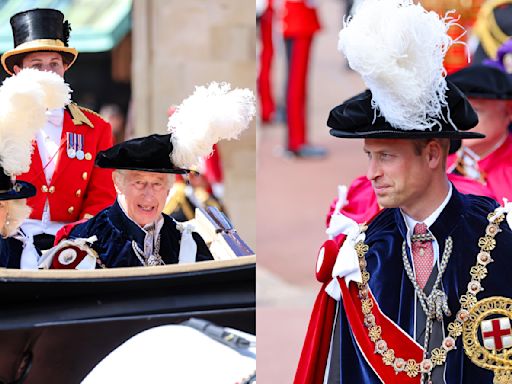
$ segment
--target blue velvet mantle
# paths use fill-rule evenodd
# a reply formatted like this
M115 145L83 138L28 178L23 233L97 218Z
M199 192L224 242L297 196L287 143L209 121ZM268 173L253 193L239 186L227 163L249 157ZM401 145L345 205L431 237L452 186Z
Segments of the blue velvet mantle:
M135 240L140 248L144 250L144 243L145 234L142 229L127 217L117 202L105 209L89 220L74 227L70 234L69 238L86 238L95 235L99 238L92 246L106 267L121 267L142 266L132 248L132 240ZM163 213L164 223L160 233L160 254L165 264L177 263L179 254L181 234L172 218ZM193 237L197 245L196 261L212 260L213 258L202 238L197 233L193 232Z
M366 233L366 243L370 246L366 256L367 269L371 276L369 285L382 311L412 337L414 330L414 289L405 272L402 259L402 244L406 235L406 226L399 209L384 209L370 224ZM494 210L497 205L495 201L484 197L460 194L454 187L450 201L430 229L439 242L440 254L444 251L445 239L451 235L453 240L453 251L442 280L443 287L448 296L448 300L452 315L444 321L445 328L454 318L456 313L460 308L459 297L466 292L470 276L470 268L476 264L476 256L479 251L478 239L485 234L485 229L488 224L487 215ZM485 290L477 295L478 299L493 296L503 296L512 298L512 232L505 220L501 225L502 232L496 234L497 246L490 254L495 261L487 266L488 276L481 282ZM343 306L339 304L340 340L333 341L333 348L340 348L340 384L364 383L368 384L381 383L360 353L349 327ZM448 353L445 374L446 384L479 384L492 383L493 377L492 372L479 368L468 359L463 350L461 336L457 340L457 349ZM401 351L395 351L399 357Z

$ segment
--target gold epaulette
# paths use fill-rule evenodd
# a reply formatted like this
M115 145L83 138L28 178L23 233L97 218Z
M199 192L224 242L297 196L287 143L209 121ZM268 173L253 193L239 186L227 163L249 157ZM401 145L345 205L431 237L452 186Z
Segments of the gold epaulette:
M67 106L67 108L70 113L72 118L72 122L76 125L86 124L87 125L92 128L94 127L90 120L87 117L82 111L83 107L78 106L76 103L72 102Z
M105 119L97 112L88 108L82 106L78 106L80 109L88 112L91 113L96 116L99 117L103 120Z

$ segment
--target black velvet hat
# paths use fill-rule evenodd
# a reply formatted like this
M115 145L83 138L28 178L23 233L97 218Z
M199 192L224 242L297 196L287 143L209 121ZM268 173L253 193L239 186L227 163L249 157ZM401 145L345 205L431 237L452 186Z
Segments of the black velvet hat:
M508 100L512 99L512 80L511 76L496 68L480 64L467 67L454 73L446 78L455 84L467 97L485 99Z
M0 166L0 200L10 200L21 199L31 197L35 195L36 193L35 187L31 184L27 182L16 180L14 184L9 176L5 174L4 169Z
M69 22L64 20L64 15L60 11L53 9L33 9L18 13L11 17L10 21L13 33L14 49L8 51L3 54L1 59L3 67L9 74L13 74L13 68L16 63L18 55L34 52L47 51L58 52L62 54L65 62L71 67L78 54L76 49L68 46L69 35L71 28Z
M107 150L99 152L96 158L96 165L102 168L137 170L150 172L179 174L188 173L189 170L177 167L172 162L170 158L173 148L171 141L171 134L154 134L149 136L132 139L115 145Z
M448 81L447 100L449 108L443 107L443 119L438 119L440 126L434 126L432 130L406 130L395 127L388 123L385 118L371 107L372 93L368 90L353 97L331 110L327 123L330 128L330 134L336 137L345 138L401 138L406 139L439 138L461 139L474 138L481 138L486 137L478 132L465 132L478 124L478 117L468 101L457 87ZM449 119L455 124L457 130L450 124Z

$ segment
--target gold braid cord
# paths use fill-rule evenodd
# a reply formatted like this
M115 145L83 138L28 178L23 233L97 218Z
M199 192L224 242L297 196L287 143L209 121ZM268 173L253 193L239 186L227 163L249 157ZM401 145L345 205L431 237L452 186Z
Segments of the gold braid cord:
M492 361L501 364L501 367L491 366L489 362L489 352L480 350L477 345L478 339L473 338L480 323L475 313L475 308L480 308L482 303L488 306L498 306L499 301L494 298L489 298L478 302L476 295L483 290L481 283L487 275L487 265L492 262L491 252L496 246L495 236L502 230L498 227L505 218L503 213L491 220L497 214L493 212L488 215L489 222L485 235L479 238L478 244L480 251L477 255L477 261L470 271L471 279L467 286L467 291L459 299L461 307L456 316L455 320L448 325L448 335L439 347L432 350L429 358L425 358L421 361L398 356L399 352L387 347L387 343L380 327L376 322L374 314L372 313L373 303L368 296L370 275L366 268L365 256L369 249L368 245L361 241L354 246L359 259L359 263L362 275L362 283L358 283L359 294L364 321L369 337L375 345L375 353L380 354L385 364L393 367L397 374L406 374L410 377L415 377L419 374L429 374L437 366L442 366L446 361L447 353L455 348L457 338L464 333L463 340L466 349L466 339L469 343L469 350L465 351L475 364L488 369L498 370L501 377L510 377L511 364L509 359L512 352L506 352L506 356L494 356ZM502 304L502 313L512 318L512 299L499 298L507 301L508 305ZM472 356L479 357L485 356L485 361L482 365L473 360ZM495 380L495 384L512 384L512 381L499 381ZM368 228L363 224L360 231L364 231Z

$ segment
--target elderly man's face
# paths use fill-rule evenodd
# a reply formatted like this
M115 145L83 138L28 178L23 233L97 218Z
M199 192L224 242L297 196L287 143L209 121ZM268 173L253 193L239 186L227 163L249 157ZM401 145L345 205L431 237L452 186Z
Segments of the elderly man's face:
M155 221L164 209L167 197L170 191L171 183L168 174L128 170L114 177L114 181L119 198L120 203L130 218L142 227Z
M479 154L480 155L486 155L489 150L496 149L495 145L503 141L508 134L508 126L512 119L512 106L510 101L504 100L494 100L469 98L471 104L477 113L479 121L478 125L471 130L484 134L487 137L480 139L472 139L464 140L463 144Z
M377 198L379 205L385 208L394 208L399 207L407 211L421 200L422 196L426 192L430 179L431 170L429 166L429 159L425 152L425 148L421 149L421 155L416 152L414 141L398 139L365 139L364 150L367 154L369 161L367 177L371 182Z

